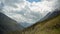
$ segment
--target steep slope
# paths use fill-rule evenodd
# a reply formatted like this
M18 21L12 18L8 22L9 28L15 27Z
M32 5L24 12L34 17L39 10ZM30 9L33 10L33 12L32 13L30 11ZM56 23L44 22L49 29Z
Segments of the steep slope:
M2 13L0 13L0 34L4 33L5 32L11 31L20 30L21 29L19 24L14 20L10 18Z
M58 15L54 17L41 22L39 22L35 24L30 27L27 28L22 31L18 31L8 32L8 34L60 34L60 15Z
M60 16L58 16L54 18L46 21L44 21L40 23L36 24L34 26L27 28L29 29L23 30L23 32L25 34L29 34L27 33L34 34L60 34Z

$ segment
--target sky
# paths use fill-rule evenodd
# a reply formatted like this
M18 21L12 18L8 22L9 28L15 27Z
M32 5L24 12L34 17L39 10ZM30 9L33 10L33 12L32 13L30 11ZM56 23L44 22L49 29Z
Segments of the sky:
M60 9L60 1L59 3L60 0L39 0L41 1L37 0L0 0L0 12L4 13L4 14L13 19L17 21L18 24L19 22L22 26L26 25L24 26L26 27L30 26L30 25L35 23L45 16L50 12L52 12L56 9ZM27 25L23 24L25 25L22 24L20 23L28 23L30 24L25 24Z
M40 2L42 0L26 0L32 3L33 2Z

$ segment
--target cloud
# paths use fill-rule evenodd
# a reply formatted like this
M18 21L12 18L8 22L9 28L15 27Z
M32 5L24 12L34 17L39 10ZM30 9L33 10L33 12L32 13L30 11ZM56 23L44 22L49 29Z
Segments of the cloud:
M37 21L44 17L47 13L52 12L56 9L60 9L60 2L57 2L60 0L42 0L39 2L34 2L30 3L29 1L23 0L0 0L1 3L0 4L3 3L4 5L5 6L0 5L1 7L0 8L2 8L2 11L0 11L1 12L5 14L9 17L15 20L19 23L23 22L24 24L24 22L28 23L33 24Z

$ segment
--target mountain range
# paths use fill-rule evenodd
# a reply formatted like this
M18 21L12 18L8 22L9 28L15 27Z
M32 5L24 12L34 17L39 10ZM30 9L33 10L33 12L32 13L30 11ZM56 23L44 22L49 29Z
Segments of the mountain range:
M29 27L24 29L25 30L20 31L16 30L16 31L7 32L7 34L60 34L60 10L59 12L55 11L57 12L52 12L55 14L49 14L54 16L50 16L48 17L52 17L45 20L40 22L40 21L37 22L33 25Z

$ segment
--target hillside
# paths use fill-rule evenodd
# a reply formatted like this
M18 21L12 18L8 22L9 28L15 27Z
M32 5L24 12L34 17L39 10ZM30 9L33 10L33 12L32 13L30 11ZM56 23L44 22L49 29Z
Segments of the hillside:
M6 33L9 34L60 34L60 15L59 15L57 16L56 16L53 18L45 20L46 21L39 22L33 25L32 26L25 29L21 31L16 30L18 31L13 31Z
M5 32L13 31L16 30L20 30L21 29L19 24L14 20L5 15L6 14L0 13L0 34L5 34Z

